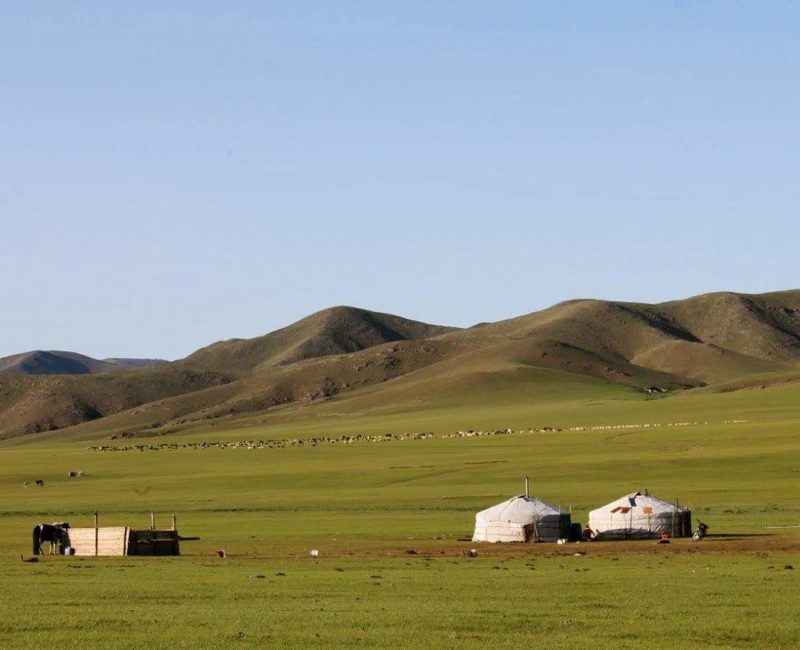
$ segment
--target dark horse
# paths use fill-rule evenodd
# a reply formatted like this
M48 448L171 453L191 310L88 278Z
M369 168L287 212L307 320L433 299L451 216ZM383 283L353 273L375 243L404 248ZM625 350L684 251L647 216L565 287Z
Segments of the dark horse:
M46 524L39 524L33 528L33 555L43 554L42 549L42 545L47 541L50 545L50 554L54 554L57 549L61 551L67 538L67 530L70 528L69 523L63 522L62 523Z

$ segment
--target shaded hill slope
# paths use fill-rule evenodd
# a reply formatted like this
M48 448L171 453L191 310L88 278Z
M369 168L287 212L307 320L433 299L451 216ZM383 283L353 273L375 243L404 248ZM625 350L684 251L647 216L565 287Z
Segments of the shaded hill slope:
M50 351L37 350L0 358L0 374L45 375L98 374L165 364L168 361L157 359L116 358L100 360L74 352L62 351Z
M170 364L154 368L124 373L111 373L96 375L7 375L0 378L0 437L21 433L28 433L62 428L97 419L175 395L227 384L233 379L225 374L176 367ZM155 415L150 424L160 422Z
M488 400L517 395L515 399L552 398L559 391L573 392L605 385L636 391L643 397L654 388L666 392L728 382L756 374L790 372L800 364L800 290L758 295L722 293L654 305L593 300L570 301L525 316L458 331L352 308L329 309L257 339L224 341L202 349L183 360L159 368L99 377L72 377L73 383L45 388L35 382L13 390L0 377L0 430L5 436L90 420L80 428L81 435L207 425L221 418L226 422L294 404L342 403L343 408L361 409L366 404L413 410L417 404L445 395L451 404L460 394L472 401L485 392ZM32 407L30 393L41 396Z
M663 311L676 323L685 328L690 328L694 335L703 342L747 356L771 362L800 362L800 290L753 295L726 293L709 294L681 301L666 303L662 306Z

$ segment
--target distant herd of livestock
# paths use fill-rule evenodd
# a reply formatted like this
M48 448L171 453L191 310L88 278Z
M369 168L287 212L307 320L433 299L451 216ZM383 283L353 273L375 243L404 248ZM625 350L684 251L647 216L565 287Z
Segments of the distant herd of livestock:
M200 442L176 442L89 446L87 450L105 452L130 451L148 452L153 451L191 449L203 450L216 449L279 449L291 447L314 447L322 445L361 443L379 443L414 440L466 438L515 434L527 434L568 432L604 431L658 428L663 426L670 427L683 427L705 425L710 423L697 421L682 421L663 424L654 423L573 426L565 429L547 426L527 429L461 430L448 434L436 434L432 432L424 432L373 434L363 434L332 436L328 435L278 439ZM136 437L133 433L113 434L112 440ZM742 424L745 420L731 420L724 424Z

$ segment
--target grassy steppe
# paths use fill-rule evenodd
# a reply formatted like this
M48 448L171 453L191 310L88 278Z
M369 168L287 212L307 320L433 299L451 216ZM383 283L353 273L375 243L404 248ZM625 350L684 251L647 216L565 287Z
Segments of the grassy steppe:
M800 384L790 384L725 393L706 389L647 401L627 391L596 386L529 399L499 387L495 393L442 396L412 414L370 400L369 392L307 410L294 407L255 421L243 420L151 439L110 442L105 435L101 444L289 437L325 433L432 431L442 434L460 428L563 427L559 432L259 450L233 449L97 452L87 450L86 431L66 442L49 433L0 447L0 612L0 648L33 648L57 641L59 647L278 647L515 647L535 645L567 649L588 641L598 648L670 647L795 648L799 643L800 530L765 528L800 524ZM573 511L573 519L584 523L589 509L637 488L689 505L720 537L701 544L680 540L664 547L650 542L615 544L479 546L479 558L464 558L476 511L521 491L523 474L529 474L535 495ZM45 558L37 564L20 563L19 552L30 555L30 528L40 521L68 520L74 525L90 525L92 510L100 510L103 524L147 527L149 511L178 512L181 533L202 539L183 543L181 558ZM569 431L569 427L617 424L662 426ZM23 481L45 478L45 488L23 488ZM66 479L72 468L87 472L82 479ZM226 548L227 559L212 557L217 548ZM320 559L307 557L310 548L320 548Z
M59 647L156 648L281 647L529 647L572 648L584 642L599 648L794 648L800 633L796 604L797 572L782 570L786 557L718 557L665 552L652 555L553 557L466 560L458 557L304 560L213 561L207 558L90 560L69 559L28 567L17 563L3 571L8 585L0 598L4 613L0 631L4 647L36 648L57 638Z

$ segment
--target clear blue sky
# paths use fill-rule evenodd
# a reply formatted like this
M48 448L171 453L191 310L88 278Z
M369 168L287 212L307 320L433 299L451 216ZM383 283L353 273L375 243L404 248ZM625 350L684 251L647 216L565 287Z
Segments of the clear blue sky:
M464 325L527 313L578 296L655 302L716 290L755 292L800 287L800 2L665 1L599 2L448 1L356 2L202 2L185 2L5 2L0 12L0 356L36 348L77 350L94 356L158 356L175 359L217 339L260 335L329 305L350 304L438 323Z

